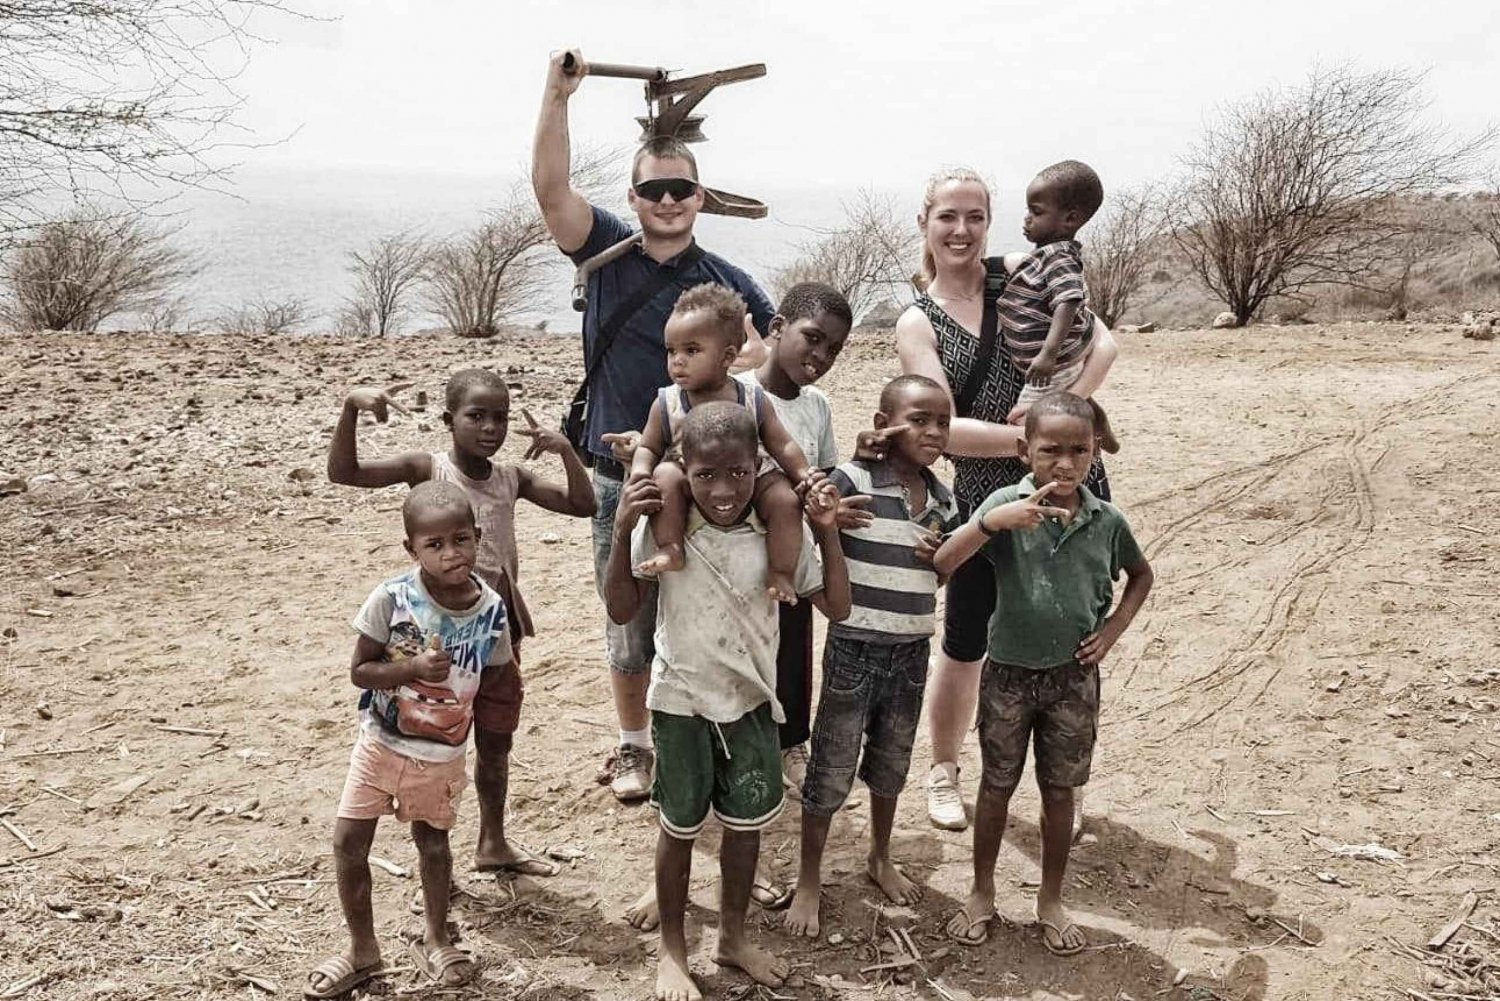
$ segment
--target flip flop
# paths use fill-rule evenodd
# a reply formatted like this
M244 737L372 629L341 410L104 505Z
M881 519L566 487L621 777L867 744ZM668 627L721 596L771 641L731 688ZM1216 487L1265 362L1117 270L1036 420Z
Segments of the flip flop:
M529 856L525 858L501 863L492 863L476 864L473 871L481 873L501 873L546 878L558 875L561 871L561 866L548 860L533 856Z
M424 942L420 939L414 939L407 944L409 952L420 971L430 980L442 987L457 987L469 983L475 972L473 960L464 952L453 946L442 946L435 950L431 954L427 953ZM443 978L450 969L465 964L468 968L467 974L457 981L448 981Z
M793 897L793 888L779 889L769 879L757 874L751 887L751 896L757 905L766 910L779 910L789 906Z
M1068 931L1079 929L1077 924L1070 920L1065 927L1060 928L1054 923L1038 916L1035 921L1040 930L1044 947L1055 956L1064 957L1076 955L1084 951L1087 947L1087 941L1080 945L1069 947L1063 944L1066 940Z
M356 969L343 955L324 961L308 973L302 996L311 999L328 999L337 997L346 993L384 972L384 963L380 962ZM311 979L315 976L321 976L331 981L326 988L318 989L311 987Z
M989 914L978 920L971 919L965 910L960 909L944 928L949 938L963 945L974 947L984 944L988 939L990 931L990 924L996 916L996 912L992 910ZM962 929L955 931L954 924L963 921Z

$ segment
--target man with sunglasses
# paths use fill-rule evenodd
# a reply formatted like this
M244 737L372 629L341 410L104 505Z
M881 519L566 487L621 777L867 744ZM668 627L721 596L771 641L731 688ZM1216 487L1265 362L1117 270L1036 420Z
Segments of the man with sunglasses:
M595 366L588 378L585 448L592 461L594 486L599 503L593 526L596 584L609 561L615 512L635 441L658 389L672 383L667 371L663 328L679 295L688 288L707 281L725 285L744 297L756 332L766 335L775 307L748 274L714 254L695 247L693 227L704 200L693 153L677 139L659 138L644 144L634 156L628 202L644 235L636 248L591 275L583 329L585 358ZM557 245L577 264L625 238L634 231L624 220L591 203L570 184L568 101L587 73L587 64L577 50L552 54L533 149L532 182L546 226ZM612 792L622 801L642 800L649 794L653 761L646 697L654 651L656 602L654 585L634 619L623 627L606 621L606 648L621 739L607 766ZM658 290L642 303L637 293L653 285ZM740 359L753 365L762 360L752 356ZM572 66L564 71L564 58L570 54ZM605 327L612 328L610 337L600 338Z

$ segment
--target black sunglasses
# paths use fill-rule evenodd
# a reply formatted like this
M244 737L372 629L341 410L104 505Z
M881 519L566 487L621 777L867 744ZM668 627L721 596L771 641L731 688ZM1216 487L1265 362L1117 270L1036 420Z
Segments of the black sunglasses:
M668 177L639 181L632 185L637 196L652 202L660 202L665 195L670 195L676 201L680 202L692 197L699 191L698 181L688 178L676 177Z

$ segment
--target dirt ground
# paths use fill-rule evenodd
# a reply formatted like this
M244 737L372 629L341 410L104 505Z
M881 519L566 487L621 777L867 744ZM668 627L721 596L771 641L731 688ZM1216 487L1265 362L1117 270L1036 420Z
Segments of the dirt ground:
M832 828L822 940L797 943L755 913L759 938L795 963L796 978L774 994L712 964L716 833L704 836L694 874L690 942L701 983L716 998L1456 999L1500 995L1500 627L1495 612L1500 496L1500 347L1462 340L1456 327L1355 325L1129 335L1106 398L1126 448L1110 465L1115 493L1157 568L1156 591L1107 665L1100 751L1086 802L1097 843L1074 852L1066 894L1097 947L1069 961L1051 958L1028 922L1038 869L1036 790L1022 787L1000 864L1003 923L981 949L951 945L941 931L966 891L970 837L929 828L919 792L928 757L922 733L894 849L928 891L916 908L883 907L861 870L868 804L859 793ZM504 343L0 335L0 469L32 480L25 494L0 497L0 698L0 998L134 999L298 996L305 970L343 943L329 852L332 817L356 723L348 621L371 585L402 567L398 489L368 492L329 485L321 470L342 393L351 385L414 379L436 404L451 369L481 363L507 370L519 403L555 420L577 364L574 344L556 338ZM613 738L587 522L522 509L522 577L540 633L525 645L526 704L513 773L510 830L529 847L572 846L585 853L557 878L491 882L467 875L477 812L468 793L453 841L462 894L453 915L483 969L467 990L423 989L398 939L417 924L414 847L399 825L383 824L374 850L404 874L375 871L378 928L396 972L374 987L380 994L534 999L648 997L655 937L632 932L620 915L649 879L655 826L647 808L621 808L593 776ZM896 363L888 339L859 335L827 379L842 443L851 442ZM366 453L445 446L437 407L360 431ZM795 876L796 816L789 810L763 842L767 864L784 881ZM922 959L901 969L860 971L895 959L887 927L908 927ZM1442 951L1422 954L1471 890L1479 905ZM1350 857L1351 845L1390 850L1390 860ZM969 795L979 767L972 740L964 756Z

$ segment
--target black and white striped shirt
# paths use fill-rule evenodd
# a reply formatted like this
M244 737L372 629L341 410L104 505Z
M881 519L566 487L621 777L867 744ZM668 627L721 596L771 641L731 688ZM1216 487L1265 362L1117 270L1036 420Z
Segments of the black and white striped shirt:
M940 534L955 528L960 516L952 493L928 470L921 471L927 487L927 505L919 512L911 512L907 491L887 462L853 461L834 468L829 477L842 496L869 495L874 522L867 528L841 530L841 541L851 585L852 607L847 620L829 625L830 634L863 641L896 643L931 636L935 628L937 577L931 566L917 561L913 547L925 530Z

